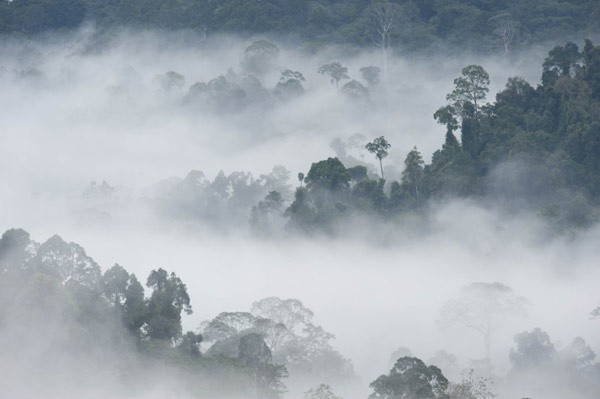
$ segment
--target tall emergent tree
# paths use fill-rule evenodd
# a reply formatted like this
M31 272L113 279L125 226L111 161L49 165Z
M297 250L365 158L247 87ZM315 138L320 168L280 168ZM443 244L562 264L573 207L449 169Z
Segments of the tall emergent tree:
M490 82L489 75L484 68L478 65L470 65L462 68L462 76L458 77L454 79L455 89L447 95L447 100L449 100L458 117L463 118L467 112L471 107L465 105L469 104L472 106L474 117L478 119L482 103L486 99L486 95L489 91L489 87Z
M367 143L365 147L369 152L373 153L380 163L381 174L381 178L384 179L384 174L382 164L382 159L388 156L387 150L391 149L391 144L389 144L383 136L380 137L375 139L371 142Z
M397 29L401 12L401 5L387 1L378 1L370 5L369 10L371 21L377 33L373 39L373 44L381 49L383 61L383 72L384 78L387 73L388 56L391 46L391 36Z
M460 296L447 302L441 309L439 323L443 327L455 324L460 324L476 331L481 335L484 341L486 359L490 360L491 344L491 338L493 333L500 328L507 319L524 313L526 306L529 302L523 297L515 295L512 288L498 282L490 283L476 282L462 289Z

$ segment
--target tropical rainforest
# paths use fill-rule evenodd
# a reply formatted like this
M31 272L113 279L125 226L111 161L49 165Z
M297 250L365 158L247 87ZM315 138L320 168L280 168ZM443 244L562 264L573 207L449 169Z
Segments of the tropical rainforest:
M0 366L0 397L15 398L419 399L600 398L600 293L600 2L591 0L310 0L14 0L0 2Z
M191 29L209 34L226 32L235 33L271 33L297 36L311 47L333 44L342 44L358 47L369 46L379 33L372 23L370 14L371 2L366 0L334 0L324 1L291 0L213 1L205 0L161 1L126 0L118 1L83 0L4 0L0 6L0 31L30 34L59 29L65 30L74 29L88 21L103 27L128 26L167 29ZM567 35L580 36L599 30L600 7L595 0L542 0L530 1L508 0L501 1L469 0L398 0L389 2L399 16L398 28L394 30L394 40L409 52L444 46L458 46L487 51L498 48L508 51L518 47Z

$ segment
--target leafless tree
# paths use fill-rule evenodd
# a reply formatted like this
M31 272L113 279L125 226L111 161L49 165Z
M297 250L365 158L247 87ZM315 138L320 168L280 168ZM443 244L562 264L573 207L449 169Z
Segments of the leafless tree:
M502 48L507 55L514 48L517 43L517 38L519 30L518 27L518 22L512 18L511 14L505 13L494 16L487 21L494 26L493 32L494 36L494 46Z
M372 4L369 8L369 12L371 20L376 30L376 34L373 38L373 44L381 49L383 58L383 74L385 78L387 70L387 62L389 51L391 47L391 35L398 29L399 19L400 21L401 8L398 4L387 1L382 1Z

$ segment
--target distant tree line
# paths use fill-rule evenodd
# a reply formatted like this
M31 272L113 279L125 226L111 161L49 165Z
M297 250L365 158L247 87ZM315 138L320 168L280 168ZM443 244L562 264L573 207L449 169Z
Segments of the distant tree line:
M571 0L567 1L547 0L526 1L512 0L498 2L459 0L398 0L388 1L350 0L318 1L298 0L255 0L251 1L233 0L220 1L206 0L163 1L131 0L104 1L94 0L5 0L0 5L0 31L9 32L37 33L48 30L66 30L75 28L85 21L91 21L102 27L127 26L168 29L192 29L205 34L226 32L235 33L285 33L300 35L307 44L317 47L324 44L341 43L361 47L378 46L386 58L390 49L401 48L412 51L435 47L441 43L489 51L494 50L509 52L520 46L580 32L597 31L600 26L600 6L596 0Z

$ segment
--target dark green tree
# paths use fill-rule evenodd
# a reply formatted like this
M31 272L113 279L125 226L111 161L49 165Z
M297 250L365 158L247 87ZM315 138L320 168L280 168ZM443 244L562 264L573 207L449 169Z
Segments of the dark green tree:
M408 399L431 399L446 398L445 392L448 387L448 380L445 378L440 369L435 366L427 366L424 362L417 358L413 357L403 357L398 359L388 375L382 375L369 385L373 389L373 393L368 397L371 399L395 399L399 398Z
M382 159L388 156L388 151L391 147L391 143L390 145L383 136L375 139L371 142L367 143L365 147L370 153L374 154L377 159L379 160L381 173L381 178L384 179L384 174L382 164Z
M454 80L455 89L451 93L447 95L447 100L449 100L457 116L464 118L466 115L465 104L470 103L473 107L474 118L478 118L482 104L486 97L486 95L489 91L489 87L490 82L489 75L480 65L470 65L462 68L462 76L458 77Z
M307 189L310 191L325 189L331 192L343 192L349 188L350 175L344 165L340 162L338 158L327 158L329 159L312 164L310 169L305 179Z
M405 160L405 168L402 174L402 184L406 192L408 193L418 207L421 199L421 188L424 176L424 162L420 153L415 146L408 154Z
M192 314L192 308L190 304L190 299L185 284L173 273L169 274L164 269L160 268L157 270L153 270L148 277L146 286L154 290L148 300L148 317L146 327L147 335L150 339L165 340L169 340L173 341L181 338L182 333L181 320L181 312L188 314Z
M542 82L544 86L548 86L554 84L558 78L571 75L579 65L582 61L582 55L580 54L578 46L574 42L569 42L562 46L556 46L550 51L548 56L544 61L543 65Z

